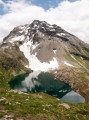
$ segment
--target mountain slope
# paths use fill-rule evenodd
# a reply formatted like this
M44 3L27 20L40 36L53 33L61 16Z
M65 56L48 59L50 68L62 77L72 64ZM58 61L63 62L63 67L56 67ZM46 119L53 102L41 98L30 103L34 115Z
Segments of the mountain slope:
M81 104L68 103L61 101L57 100L56 98L43 93L26 94L16 91L8 90L10 91L3 91L1 99L0 100L3 102L0 102L0 119L3 120L12 120L10 119L17 120L88 120L89 118L89 104L85 104L79 103Z
M45 94L41 93L27 94L16 91L12 91L9 86L8 83L11 79L12 78L17 75L20 74L31 71L31 70L27 68L31 68L33 70L38 70L51 72L54 76L67 83L78 93L79 93L85 98L86 102L87 103L89 103L89 45L83 42L73 35L64 30L60 27L56 25L49 25L47 22L35 20L29 25L17 26L19 27L14 28L6 38L4 38L3 42L0 46L0 119L22 119L45 120L56 120L63 119L65 120L78 119L84 120L89 119L89 104L84 104L86 103L80 104L82 103L76 104L68 103L61 101L60 101L55 98Z
M19 68L19 72L21 70L26 68L24 67L30 68L33 70L38 70L51 72L54 75L60 79L68 83L74 90L78 92L85 97L86 101L89 102L89 96L88 98L89 88L88 90L89 84L89 45L80 40L75 36L69 33L60 27L56 25L49 25L47 22L43 21L35 20L29 25L25 25L19 26L13 29L8 36L4 38L3 42L0 46L0 67L3 69L13 69L18 71Z
M4 41L1 47L2 48L4 48L10 46L6 44L11 44L9 45L13 46L17 45L19 48L24 54L24 55L28 60L29 64L26 65L26 67L33 69L31 70L36 70L47 71L51 69L60 69L66 66L75 67L82 67L86 69L88 72L89 66L89 45L79 40L78 38L62 29L62 28L56 25L50 25L46 22L36 20L31 23L33 24L27 25L19 26L15 28L10 33L5 39L4 37Z

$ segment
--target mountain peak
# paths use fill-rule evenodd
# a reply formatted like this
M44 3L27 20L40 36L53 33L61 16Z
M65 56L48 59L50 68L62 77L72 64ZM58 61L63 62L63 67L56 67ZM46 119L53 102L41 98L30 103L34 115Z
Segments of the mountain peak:
M65 37L65 33L68 34L67 32L60 27L56 25L51 25L44 21L34 20L30 25L28 24L19 26L14 28L7 37L4 38L4 42L8 41L11 42L15 42L15 40L18 41L18 39L23 40L23 37L25 39L29 38L27 39L33 39L33 43L34 42L38 42L36 40L34 41L33 36L35 37L43 35L44 36L46 36L51 37L49 36L57 37L62 39L63 37L63 40L68 41L67 37L66 39ZM16 37L18 37L19 36L19 38L16 39ZM14 37L15 39L16 40L13 39ZM21 36L21 39L20 37ZM39 40L38 41L39 43Z
M29 67L34 70L45 70L47 71L49 69L57 69L66 66L74 67L78 67L82 65L78 63L76 59L76 56L81 57L79 58L88 60L89 58L89 57L85 55L87 54L85 53L89 51L89 46L80 40L75 36L69 33L60 27L56 25L51 25L44 21L35 20L30 24L22 25L15 28L14 28L6 38L4 38L4 43L3 41L2 48L3 48L7 47L7 43L9 47L17 45L22 52L23 52L25 57L28 59L29 63L28 67Z

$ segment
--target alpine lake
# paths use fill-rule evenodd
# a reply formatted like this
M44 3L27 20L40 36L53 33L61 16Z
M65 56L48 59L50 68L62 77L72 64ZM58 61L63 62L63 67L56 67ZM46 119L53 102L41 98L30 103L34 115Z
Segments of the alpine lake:
M17 76L12 79L11 80L9 83L11 89L18 90L25 93L35 93L42 92L50 95L57 98L57 99L61 99L60 100L72 103L84 103L85 101L85 99L79 94L73 91L71 87L67 84L60 80L56 78L52 75L49 73L45 72L35 71L36 72L27 73L20 75Z

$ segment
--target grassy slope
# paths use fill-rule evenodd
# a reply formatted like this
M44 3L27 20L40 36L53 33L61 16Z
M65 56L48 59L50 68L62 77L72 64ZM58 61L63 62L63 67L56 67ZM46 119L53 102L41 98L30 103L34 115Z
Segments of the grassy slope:
M63 105L62 104L66 102L64 102L60 101L55 98L52 97L46 94L42 93L27 94L21 93L14 91L7 91L3 90L2 89L0 98L4 97L5 99L5 101L0 102L0 118L2 118L6 115L8 115L11 117L8 119L13 118L14 120L19 118L27 120L27 119L36 120L88 120L89 118L89 105L87 104L77 104L67 103L65 104L70 108L67 108Z
M26 61L23 56L22 53L19 53L18 48L13 48L12 50L4 51L0 51L0 119L3 118L7 117L7 119L11 119L11 118L15 120L18 119L23 119L28 120L26 119L37 120L77 120L88 120L89 118L89 104L73 104L60 101L55 98L43 93L26 94L15 91L11 91L9 87L8 83L13 76L26 72L30 71L29 70L23 67L22 63ZM80 75L81 75L82 80L84 83L81 82L81 85L88 82L89 84L88 77L89 77L87 73L85 72L83 76L82 74L83 74L81 70L81 74L79 70L77 70L77 74L75 73L74 69L70 70L71 69L63 69L58 71L57 77L62 78L66 82L67 79L68 83L73 83L70 81L74 80L75 82L74 83L75 86L80 84L80 81L79 83L75 81L76 77L79 81L81 79L77 77ZM65 107L66 106L61 104L66 103L70 108L68 109ZM14 56L13 57L13 52L14 52L16 56ZM76 87L74 87L75 91L77 89L75 89ZM7 61L9 60L10 62ZM66 74L61 74L64 73ZM20 54L20 58L19 56ZM14 59L12 58L14 57ZM85 78L86 76L86 80ZM80 86L76 86L78 87ZM81 86L80 88L82 88ZM72 79L73 78L75 79Z
M16 75L30 71L24 67L24 63L27 63L27 59L25 58L22 52L20 52L18 46L13 46L15 47L10 47L7 49L0 49L0 88L8 88L8 81L13 77Z
M13 119L15 120L20 119L25 120L29 119L34 120L68 120L84 120L89 119L89 104L73 104L60 101L55 98L50 96L46 94L40 93L29 94L25 94L20 92L15 91L11 91L8 85L8 80L9 82L11 78L15 76L13 74L12 70L13 71L17 74L19 74L21 70L21 68L19 68L19 71L14 69L14 68L10 70L9 68L9 71L2 68L0 71L0 100L4 98L4 100L0 101L0 118L4 118L7 117L7 119ZM61 104L65 103L71 108L67 109L64 105ZM27 72L27 69L24 68L24 71Z

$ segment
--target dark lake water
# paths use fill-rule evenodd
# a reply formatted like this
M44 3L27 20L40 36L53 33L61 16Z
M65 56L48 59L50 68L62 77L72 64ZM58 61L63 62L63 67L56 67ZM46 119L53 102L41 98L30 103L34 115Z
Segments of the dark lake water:
M40 73L40 71L35 71L37 72L28 73L21 75L19 75L14 78L9 82L11 89L16 89L26 93L28 93L41 92L46 93L59 99L65 101L75 103L81 103L85 102L85 99L80 95L73 91L71 87L67 84L63 82L58 79L57 79L49 73L45 72L47 73Z

